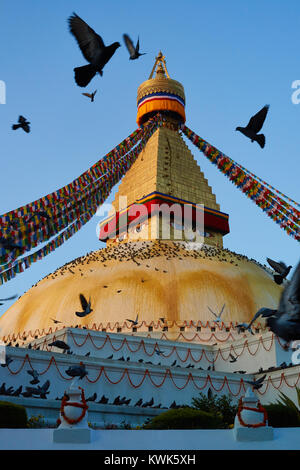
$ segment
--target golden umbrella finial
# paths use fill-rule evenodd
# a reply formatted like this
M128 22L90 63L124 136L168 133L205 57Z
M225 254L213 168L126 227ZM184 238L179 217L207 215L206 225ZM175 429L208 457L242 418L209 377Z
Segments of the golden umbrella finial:
M152 78L156 67L157 67L156 71L158 72L156 73L164 73L168 79L170 77L168 73L166 65L166 61L165 57L162 53L161 50L156 58L154 65L150 74L149 79L151 79Z

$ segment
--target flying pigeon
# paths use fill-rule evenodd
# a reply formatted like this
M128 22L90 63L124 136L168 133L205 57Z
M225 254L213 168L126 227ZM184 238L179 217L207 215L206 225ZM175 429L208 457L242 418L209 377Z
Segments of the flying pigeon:
M94 98L97 91L96 89L93 93L82 93L82 95L83 95L90 98L91 102L94 102Z
M86 87L97 73L98 72L101 76L104 74L102 70L107 62L111 59L116 50L120 46L120 42L115 42L108 46L105 46L102 38L83 20L75 13L68 18L70 31L74 36L84 57L90 63L87 65L74 68L76 84L82 87Z
M257 134L262 128L267 115L269 109L269 105L265 105L258 113L251 117L246 127L236 127L236 131L240 131L242 133L251 140L251 142L255 141L259 144L262 149L265 145L265 134Z
M281 262L276 262L270 258L266 258L269 265L275 270L277 274L274 274L274 281L279 285L283 283L283 281L289 273L292 267L293 266L287 266L284 262L280 261Z
M218 322L222 321L221 320L221 316L225 307L225 304L224 304L219 314L218 315L209 308L211 307L208 307L208 308L213 315L215 316L216 320L213 321Z
M7 297L9 298L0 299L0 305L3 305L3 302L15 299L17 296L18 295L13 295L15 296Z
M263 381L264 381L266 377L266 373L265 375L258 379L253 381L244 381L253 387L253 390L257 390L263 386Z
M50 318L55 324L62 323L61 321L51 318Z
M137 313L136 320L129 319L125 319L130 322L131 322L133 326L134 326L138 324L138 315Z
M89 302L87 302L87 301L83 294L81 294L79 295L81 304L83 311L81 312L75 312L75 314L79 317L84 317L93 311L91 308L91 300L89 297Z
M10 297L1 299L0 300L1 301L6 301L15 299L17 296L17 294Z
M244 329L249 331L252 335L254 335L253 330L252 332L251 326L255 319L253 318L249 324L248 324L244 322L237 325L238 333L240 333L242 328L244 328Z
M12 125L12 129L15 130L19 128L21 128L27 133L31 132L30 131L30 125L29 127L30 122L24 117L20 115L18 121L19 124L16 124Z
M87 374L88 376L88 373L85 368L85 366L81 361L79 366L71 366L65 371L67 375L68 375L71 377L80 377L81 381Z
M39 373L35 370L27 370L27 373L32 376L33 380L30 381L30 384L34 385L40 382L39 378L37 377L39 377Z
M49 346L54 346L60 349L63 349L65 351L70 349L70 346L63 341L59 340L55 340L54 342L50 343L49 342Z
M32 395L38 395L41 397L39 398L45 399L47 394L51 393L48 390L50 385L50 381L48 379L44 384L43 386L33 387L26 387L26 392ZM22 394L23 396L25 395L23 394Z
M145 55L147 53L140 53L139 50L139 37L136 46L134 46L133 42L130 37L126 34L123 34L123 38L128 51L130 55L129 58L129 60L133 60L138 59L141 55Z
M300 262L299 262L294 272L290 281L286 286L283 291L280 298L279 304L277 309L263 308L256 313L252 321L259 316L266 318L266 323L267 325L273 333L287 342L286 346L292 341L300 339Z
M158 355L160 355L164 353L164 351L159 350L161 349L156 349L155 347L155 353Z

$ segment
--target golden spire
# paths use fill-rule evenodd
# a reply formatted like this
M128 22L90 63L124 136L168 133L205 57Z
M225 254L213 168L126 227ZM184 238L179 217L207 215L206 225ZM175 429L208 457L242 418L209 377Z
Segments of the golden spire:
M160 73L164 74L167 78L171 78L170 77L168 73L166 65L166 61L165 57L162 53L161 50L156 58L154 65L150 74L149 79L153 78L153 75L156 67L157 65L156 76L159 72Z

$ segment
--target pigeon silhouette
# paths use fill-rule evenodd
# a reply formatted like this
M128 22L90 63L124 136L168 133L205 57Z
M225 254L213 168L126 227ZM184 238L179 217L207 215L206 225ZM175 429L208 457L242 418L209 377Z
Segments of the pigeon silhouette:
M277 262L269 258L266 258L269 265L278 273L273 275L274 279L275 282L280 285L287 276L291 270L292 266L287 266L283 261Z
M84 317L93 311L91 308L91 300L89 297L89 302L87 302L87 301L83 294L81 294L79 295L81 304L83 311L81 312L75 312L75 314L79 317Z
M30 384L34 385L40 382L39 378L37 377L39 377L39 373L35 370L27 370L27 373L32 376L33 380L30 381Z
M231 353L229 354L230 358L230 362L232 363L237 361L237 357L234 357Z
M53 346L59 348L59 349L63 349L65 351L70 349L70 346L63 341L61 340L56 340L51 343L49 343L49 346Z
M134 326L138 324L138 313L135 320L134 320L126 318L126 320L132 323L132 326Z
M71 377L80 377L80 381L81 380L89 373L86 370L85 366L81 361L79 365L80 366L71 366L65 371L67 375L68 375Z
M267 325L273 333L287 342L286 346L287 348L291 341L298 340L300 339L300 261L295 270L289 283L285 287L281 295L277 309L262 308L256 313L251 321L252 322L260 316L266 318L266 323Z
M103 73L102 69L111 58L120 44L119 42L115 42L108 46L105 46L103 39L83 20L75 13L68 18L70 31L74 36L84 57L89 63L88 65L74 68L75 76L75 80L78 86L82 87L86 87L98 72L102 77Z
M263 385L263 381L265 380L266 376L266 374L260 378L256 380L250 381L244 381L248 384L252 386L253 390L257 390L261 388Z
M30 122L24 117L20 115L18 120L18 124L14 124L12 125L12 129L15 130L19 128L21 128L27 133L31 132L30 131L30 125L29 127Z
M138 59L141 55L145 55L147 53L140 53L139 50L139 37L136 46L134 46L133 42L129 36L130 35L124 34L123 33L123 38L128 51L130 55L129 58L129 60L133 60Z
M213 315L214 315L216 319L213 321L217 322L221 322L221 316L224 310L225 306L225 304L224 304L219 314L218 315L214 312L213 312L211 308L209 306L208 308Z
M82 93L82 95L83 95L90 98L91 102L94 102L94 98L97 91L96 89L93 93Z
M259 112L250 118L249 122L246 127L236 127L236 131L239 131L251 140L251 142L255 141L259 144L262 149L265 145L265 134L257 134L262 128L267 115L269 109L269 105L265 105Z
M10 297L1 299L0 300L2 302L12 300L16 298L17 298L17 294Z
M237 325L238 333L241 333L242 329L248 330L252 335L254 335L253 330L252 332L251 326L254 321L257 318L253 318L249 324L248 324L244 322Z

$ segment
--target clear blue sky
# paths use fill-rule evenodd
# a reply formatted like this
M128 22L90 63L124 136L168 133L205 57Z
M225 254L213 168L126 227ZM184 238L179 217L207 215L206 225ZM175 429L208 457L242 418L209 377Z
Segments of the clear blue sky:
M166 55L169 75L183 84L185 89L187 126L235 160L295 200L300 201L299 186L300 106L292 103L292 82L300 78L300 2L296 0L213 0L208 2L200 0L154 0L150 2L111 0L107 3L96 0L59 1L45 2L34 0L0 0L0 79L5 81L7 89L6 105L0 104L0 143L1 159L0 214L30 202L59 188L70 182L108 152L136 128L136 94L139 84L148 78L159 49ZM229 213L231 233L224 238L225 247L265 263L266 256L295 265L299 258L299 243L290 237L235 187L192 145L188 144L212 187L223 212ZM86 64L74 38L68 31L67 19L74 11L104 38L106 45L118 40L122 45L105 68L103 77L96 76L85 91L76 85L73 76L73 67ZM0 298L16 293L21 295L40 279L68 261L104 246L96 238L96 228L99 218L94 217L86 226L60 248L0 288ZM266 136L266 146L264 150L234 130L237 125L246 125L250 117L266 104L270 104L270 110L263 129ZM122 33L128 33L135 41L140 34L141 51L148 54L135 61L130 61L122 39ZM32 132L28 134L10 129L21 113L31 121ZM99 90L92 104L81 92Z

